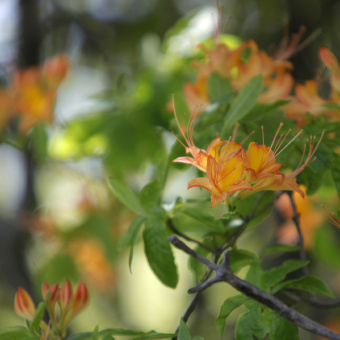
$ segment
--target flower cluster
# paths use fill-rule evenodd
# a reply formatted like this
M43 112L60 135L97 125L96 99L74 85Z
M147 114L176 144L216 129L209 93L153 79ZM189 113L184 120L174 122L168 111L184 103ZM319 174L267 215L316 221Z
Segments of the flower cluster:
M250 79L257 75L263 75L264 91L259 98L259 101L263 103L271 103L281 99L283 100L288 99L293 86L293 76L290 74L292 67L291 63L281 58L282 56L275 58L260 50L254 41L250 40L242 44L236 49L231 49L226 45L222 43L217 44L216 48L212 50L200 45L199 47L203 50L205 57L205 61L195 61L191 64L197 69L197 78L195 83L186 83L184 87L185 96L191 110L199 106L203 110L210 102L208 91L208 78L214 71L223 77L229 79L233 90L238 91L243 88ZM249 54L246 59L245 54Z
M34 67L24 70L18 70L13 75L9 87L0 91L0 101L1 105L0 120L0 129L6 126L11 118L15 117L19 118L19 132L23 134L29 131L35 123L40 121L49 123L53 121L53 107L55 102L56 94L58 87L68 71L68 59L63 55L58 55L46 61L44 65L40 67Z
M42 320L40 324L41 332L43 335L42 339L47 339L47 334L57 334L61 336L64 336L68 324L81 310L85 308L89 300L89 295L87 286L82 281L76 286L74 293L70 281L67 279L64 285L61 289L58 283L51 286L46 283L43 284L42 293L44 300L50 319L49 326ZM23 289L20 286L15 296L15 301L14 305L15 311L18 315L32 322L36 312L36 309L32 299L28 293Z
M262 144L251 142L246 149L240 144L230 139L224 142L219 138L215 138L206 149L200 149L194 145L192 134L197 115L191 115L188 126L180 125L175 110L175 117L181 133L185 140L186 146L182 143L186 149L186 153L190 153L193 157L181 157L177 158L172 162L179 162L193 165L199 169L206 173L206 177L200 177L189 181L188 188L197 187L201 187L206 189L211 192L211 206L213 207L225 200L229 199L228 195L233 194L233 197L243 198L255 192L266 190L283 190L296 191L303 197L304 193L296 181L296 176L309 164L313 161L314 154L321 140L322 136L314 148L315 137L311 137L309 141L309 150L306 158L303 162L303 155L300 163L298 167L287 176L279 171L283 165L277 162L276 158L297 136L282 148L283 143L290 131L279 136L279 132L283 124L281 123L279 128L270 146L264 145L264 137Z
M325 99L320 96L318 82L314 80L309 80L304 84L297 84L295 88L295 95L290 103L284 107L286 114L286 116L297 121L300 126L306 123L305 115L308 113L313 116L317 116L321 114L324 114L333 120L340 120L340 65L332 52L324 46L322 46L319 51L320 58L324 64L330 71L330 79L331 91L328 99Z

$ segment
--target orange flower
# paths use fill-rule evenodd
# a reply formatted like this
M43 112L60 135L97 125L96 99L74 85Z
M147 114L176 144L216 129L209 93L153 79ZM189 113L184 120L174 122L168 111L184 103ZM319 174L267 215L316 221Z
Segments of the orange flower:
M214 158L212 155L208 155L207 168L207 177L197 178L189 181L188 188L196 187L200 187L204 188L212 193L211 200L211 207L213 207L225 200L229 194L246 189L251 190L251 185L243 180L244 174L244 161L239 153L232 152L229 154L228 152L224 153L223 148L227 148L228 144L222 147Z
M16 291L14 306L15 312L20 316L28 320L32 320L34 316L35 312L35 306L32 299L28 293L23 288L19 287L17 293Z
M12 80L11 90L13 99L13 110L20 116L19 131L21 133L25 133L38 121L46 122L49 123L53 121L53 108L55 101L57 88L66 74L68 67L68 63L65 56L57 56L47 61L42 67L33 67L26 70L20 70L15 73Z
M179 157L173 161L191 164L199 168L207 173L207 177L203 177L190 180L188 188L195 187L200 187L204 188L212 193L211 202L212 207L227 199L229 194L235 193L233 197L243 198L257 191L270 190L288 190L297 192L304 198L304 193L296 182L296 176L303 171L304 168L314 160L313 157L321 141L323 134L314 148L315 137L311 137L309 141L309 150L306 159L303 161L306 145L299 166L287 176L279 171L283 165L276 162L276 157L291 143L295 140L299 134L294 137L285 147L281 148L290 131L290 129L285 135L281 134L277 141L276 140L283 124L281 123L279 128L275 135L271 145L269 147L264 144L264 135L262 145L252 142L249 145L246 152L242 145L230 140L226 141L222 141L218 138L214 139L210 144L207 150L200 150L200 154L204 154L204 158L199 157L199 165L196 159L185 157Z
M328 50L325 46L322 46L319 51L319 54L321 59L325 65L329 68L331 72L331 76L330 80L332 88L335 93L336 94L340 92L340 66L336 58L333 53ZM333 92L333 96L334 98L334 94Z

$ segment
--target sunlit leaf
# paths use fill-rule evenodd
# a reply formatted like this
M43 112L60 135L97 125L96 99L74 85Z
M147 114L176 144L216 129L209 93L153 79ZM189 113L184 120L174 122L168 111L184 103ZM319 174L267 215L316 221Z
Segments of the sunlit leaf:
M167 239L166 229L164 217L160 214L153 214L145 221L145 228L143 234L145 253L151 268L160 281L169 287L174 288L176 287L178 280L177 268L174 261L174 257L169 243Z
M235 334L236 340L252 340L254 339L253 335L254 331L257 327L258 322L260 318L260 309L255 305L252 309L245 313L240 316L236 325Z
M253 263L256 259L255 255L249 251L236 249L235 250L231 250L229 253L229 261L230 267L233 273L236 273L242 268Z

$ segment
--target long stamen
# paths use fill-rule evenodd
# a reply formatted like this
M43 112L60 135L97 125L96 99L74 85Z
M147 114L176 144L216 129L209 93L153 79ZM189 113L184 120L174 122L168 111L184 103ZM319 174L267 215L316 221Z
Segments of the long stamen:
M237 121L237 123L235 125L233 132L232 139L230 140L234 141L236 137L237 132L240 125Z
M247 134L249 135L245 137L240 144L243 145L243 143L251 137L255 132L255 130L254 130L249 134Z

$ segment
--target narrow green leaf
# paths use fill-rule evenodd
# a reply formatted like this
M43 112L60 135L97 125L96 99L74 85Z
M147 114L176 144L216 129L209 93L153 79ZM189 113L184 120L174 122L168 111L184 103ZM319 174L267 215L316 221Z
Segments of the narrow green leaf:
M45 309L45 304L44 302L40 302L37 307L34 317L30 325L30 329L34 331L34 333L39 334L40 332L40 323L44 315Z
M263 256L279 252L294 252L299 251L300 248L299 245L291 246L289 245L279 244L270 247L265 250L262 256Z
M94 330L92 334L92 336L91 340L97 340L99 332L99 326L97 325Z
M119 245L119 249L122 249L126 247L126 246L130 246L129 259L129 267L131 272L132 261L133 259L134 247L136 242L140 231L144 223L147 218L146 216L141 215L136 218L133 221L130 226L128 231L127 232L122 238Z
M181 318L180 323L178 335L178 340L191 340L191 337L188 329L184 321Z
M280 282L285 278L287 274L305 266L309 263L308 261L294 260L289 260L285 262L281 265L281 266L273 268L263 274L261 280L261 288L266 291L268 292L270 288Z
M334 181L335 186L337 190L338 196L340 199L340 154L334 154L333 160L331 166L331 171L332 177Z
M183 207L178 211L194 219L203 224L204 224L214 231L223 232L225 231L223 224L220 220L218 220L210 213L198 208L188 207Z
M226 116L222 133L222 137L226 137L231 130L235 123L245 117L255 104L258 98L262 92L262 75L257 75L249 81L239 93L233 102Z
M138 196L126 185L118 180L112 178L108 178L109 187L116 197L125 205L130 209L135 212L138 213L144 213L144 210L141 205Z
M151 268L160 281L169 287L174 288L176 287L178 280L177 268L174 261L174 257L169 243L167 239L167 235L165 229L166 228L164 218L161 214L153 214L145 221L145 228L143 234L145 253Z
M146 211L151 211L153 207L157 205L160 198L161 190L161 188L160 181L156 180L149 183L145 186L144 186L139 195L139 199L142 206Z
M148 332L129 330L118 328L114 329L106 329L99 332L99 337L104 337L117 335L118 336L124 336L135 337L133 338L134 340L141 339L167 339L176 336L176 334L174 333L160 333L153 330Z
M230 315L232 311L241 306L244 302L248 300L248 299L245 295L241 294L239 295L233 296L226 299L223 304L220 310L220 313L216 321L216 323L218 330L221 335L222 336L225 326L226 318Z
M0 330L0 339L3 340L23 340L28 338L37 339L37 337L32 337L32 335L29 331L29 330L23 327L12 327L8 328L5 328Z
M83 333L78 333L71 335L67 337L67 340L92 340L93 334L92 332L81 332Z
M275 286L272 291L274 295L277 291L278 291L284 288L287 288L301 290L310 292L317 295L325 295L330 297L334 297L334 295L327 286L322 280L316 277L312 276L305 276L298 279L291 280L285 281Z
M210 75L207 82L208 91L211 102L222 102L226 100L230 99L231 85L230 81L228 78L222 77L218 72L214 72L210 74Z
M141 227L147 218L146 216L140 215L134 219L130 225L129 229L127 232L122 238L119 244L119 248L122 249L128 246L132 246L135 242Z

